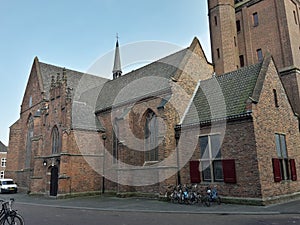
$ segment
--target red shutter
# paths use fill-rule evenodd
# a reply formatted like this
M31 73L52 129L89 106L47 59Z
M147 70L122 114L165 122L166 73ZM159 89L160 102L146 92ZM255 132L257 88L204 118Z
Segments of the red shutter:
M292 181L296 181L297 180L297 176L296 167L295 159L290 159L290 163L291 177Z
M273 165L274 181L276 182L280 182L282 180L281 176L280 161L279 159L275 158L273 158L272 161Z
M233 159L229 159L225 160L222 160L223 172L224 182L227 183L237 183L236 175L235 164L235 160Z
M190 161L190 175L191 183L200 183L201 181L199 167L200 162L198 161Z

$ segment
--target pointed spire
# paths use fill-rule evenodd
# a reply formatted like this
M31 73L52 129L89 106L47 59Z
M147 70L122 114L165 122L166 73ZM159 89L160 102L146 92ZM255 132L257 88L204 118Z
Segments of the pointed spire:
M113 71L113 79L115 79L121 76L122 75L121 64L119 48L119 44L118 39L119 37L117 33L116 39L117 37L115 52L115 56L113 69L112 73Z

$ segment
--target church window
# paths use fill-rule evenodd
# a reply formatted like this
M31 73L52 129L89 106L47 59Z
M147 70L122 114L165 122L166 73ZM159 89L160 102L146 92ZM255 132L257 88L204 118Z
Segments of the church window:
M278 101L277 92L274 88L273 90L273 94L274 98L275 107L279 107Z
M236 26L237 32L240 32L241 30L241 25L240 20L237 20L236 22Z
M259 62L263 60L263 56L262 49L257 49L257 57Z
M52 154L56 154L60 152L60 141L58 128L55 126L52 130L52 136L51 141L52 139Z
M245 63L244 61L244 57L245 56L241 55L239 56L240 66L240 67L244 67Z
M145 139L145 161L158 161L158 123L156 114L153 111L149 110L146 115L146 120L144 129Z
M201 136L199 140L200 144L200 158L202 174L203 181L210 182L219 182L224 180L223 175L223 169L221 157L221 152L220 148L221 146L220 139L220 135L216 134L217 135L211 135Z
M259 25L259 21L258 14L256 11L254 14L253 12L253 26L258 26Z
M119 133L117 124L116 123L113 129L113 163L117 163L118 157L118 135Z
M25 168L29 168L30 167L31 159L32 143L33 132L34 128L34 123L33 118L30 114L30 116L27 123L27 131L26 148L26 155L25 164Z

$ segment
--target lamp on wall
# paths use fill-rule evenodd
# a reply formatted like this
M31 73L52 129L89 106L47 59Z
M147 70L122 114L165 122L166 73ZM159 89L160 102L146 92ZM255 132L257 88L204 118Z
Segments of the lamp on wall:
M47 161L45 159L43 162L43 166L47 166Z

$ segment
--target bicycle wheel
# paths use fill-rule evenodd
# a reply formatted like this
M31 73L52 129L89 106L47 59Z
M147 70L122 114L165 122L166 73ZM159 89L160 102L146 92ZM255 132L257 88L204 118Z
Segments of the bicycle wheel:
M211 203L209 197L206 196L206 198L205 196L202 202L203 203L208 207L210 207Z
M217 197L216 201L219 206L221 204L221 200L220 197Z
M25 224L24 220L21 215L17 214L13 215L8 215L2 224L5 225L23 225Z

